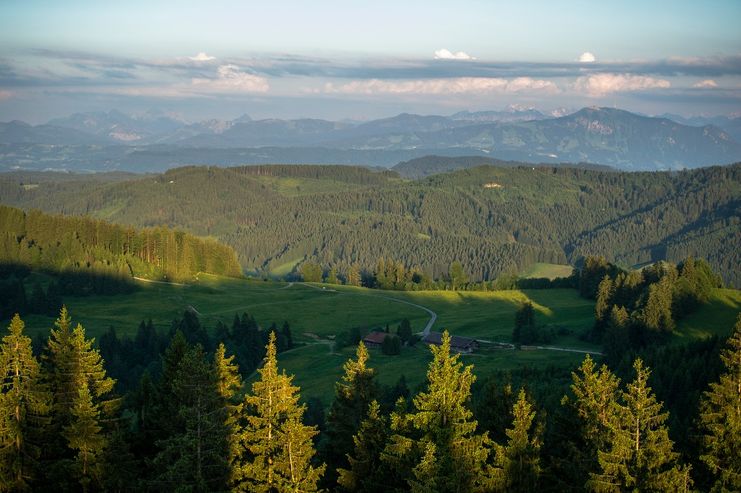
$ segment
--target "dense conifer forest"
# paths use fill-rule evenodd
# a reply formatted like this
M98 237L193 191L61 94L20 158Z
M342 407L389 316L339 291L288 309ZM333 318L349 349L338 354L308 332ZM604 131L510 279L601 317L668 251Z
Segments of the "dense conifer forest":
M62 303L63 295L85 296L92 294L119 294L134 290L133 277L170 281L192 280L198 272L207 272L226 276L241 277L241 271L235 252L229 247L212 240L198 238L190 234L164 227L139 229L121 226L90 218L52 215L33 210L27 212L0 204L0 295L3 299L0 309L0 318L6 318L16 312L55 315ZM28 285L24 280L32 270L51 274L53 281L44 286L37 282Z
M253 330L261 347L257 375L240 366L233 352L235 331L218 330L210 337L192 314L175 324L166 338L143 323L134 341L122 340L110 331L96 344L63 307L49 335L36 345L24 332L24 320L14 315L0 345L2 421L0 425L0 485L4 491L38 490L75 491L330 491L366 492L385 491L689 491L693 489L736 492L741 486L741 420L738 414L741 396L741 317L728 341L709 340L698 345L662 347L661 352L625 353L625 364L605 366L587 356L574 372L557 369L495 374L478 383L474 365L465 365L451 348L447 331L440 346L433 346L425 384L411 392L402 380L392 388L382 387L368 361L372 357L361 342L346 365L327 415L315 403L303 404L292 376L278 370L279 350L290 347L290 329ZM127 377L133 367L121 362L122 354L149 364L135 382ZM681 394L692 399L677 400L675 384L682 377ZM241 327L237 317L233 330L251 333Z
M66 272L81 273L124 280L137 276L153 279L188 280L200 271L229 276L242 276L234 251L216 241L198 238L187 233L162 227L141 229L125 227L86 217L74 217L46 214L34 209L26 213L18 209L0 205L0 264L12 265L19 264L28 268L59 273Z
M78 177L53 182L15 173L0 178L0 195L6 204L69 214L88 214L114 222L141 227L167 226L183 228L198 235L215 237L236 249L243 269L254 275L299 276L304 262L318 263L325 278L332 271L343 283L376 270L380 259L392 260L433 280L447 279L453 262L459 261L469 281L495 280L503 275L514 274L535 262L581 265L584 256L602 255L624 268L661 260L676 262L691 256L706 260L733 287L741 283L739 243L739 195L741 188L741 164L677 172L631 173L565 168L484 166L412 181L402 179L390 171L378 172L346 166L264 166L229 168L189 167L128 180Z

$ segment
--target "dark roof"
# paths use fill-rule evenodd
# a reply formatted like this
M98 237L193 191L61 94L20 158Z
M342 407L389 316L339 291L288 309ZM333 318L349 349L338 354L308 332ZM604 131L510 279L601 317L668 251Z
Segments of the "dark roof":
M368 334L363 340L364 342L378 344L382 344L385 339L389 334L385 332L379 332L373 331Z
M471 338L459 336L451 335L450 338L451 347L456 348L467 348L476 343L476 340ZM430 332L428 336L423 341L429 344L442 345L442 334L438 332Z

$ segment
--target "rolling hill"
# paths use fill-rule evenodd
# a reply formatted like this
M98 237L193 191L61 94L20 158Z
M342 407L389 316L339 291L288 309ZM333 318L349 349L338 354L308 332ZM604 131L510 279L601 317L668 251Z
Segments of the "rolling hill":
M734 286L741 285L740 230L741 164L679 172L635 173L547 167L476 167L414 181L403 180L395 173L340 166L264 166L231 168L201 167L178 168L163 174L113 182L94 181L83 176L63 182L29 181L22 173L0 177L0 195L6 204L63 213L87 214L119 223L146 226L164 225L180 227L201 236L214 236L237 250L242 266L249 272L268 275L272 272L289 273L309 258L344 273L352 263L371 270L381 257L394 258L409 266L418 266L437 279L447 274L450 264L458 259L472 279L493 279L504 273L518 272L534 263L576 264L586 255L603 255L625 267L662 259L677 261L689 255L704 258Z

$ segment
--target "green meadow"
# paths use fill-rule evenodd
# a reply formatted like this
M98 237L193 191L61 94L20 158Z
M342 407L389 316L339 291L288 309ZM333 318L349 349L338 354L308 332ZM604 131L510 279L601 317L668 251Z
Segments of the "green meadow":
M530 301L535 308L537 324L552 327L557 335L550 346L585 351L600 351L599 346L582 341L579 336L593 325L593 302L579 297L576 290L565 289L480 292L446 291L396 292L345 286L223 278L201 274L195 284L179 285L139 281L139 290L129 294L112 296L66 297L65 301L74 321L83 324L89 336L97 337L111 325L122 335L133 337L141 320L151 319L160 331L168 330L173 319L180 318L185 310L195 310L206 327L213 328L219 320L230 325L235 314L250 313L263 328L288 321L298 347L279 355L279 362L288 372L296 375L296 382L303 390L304 397L315 396L325 401L331 398L333 386L341 375L343 363L354 354L354 348L335 349L332 340L336 334L356 327L365 332L388 325L394 328L404 318L409 319L415 331L422 331L431 317L423 307L436 313L437 318L432 329L494 342L510 342L515 312L522 303ZM531 351L492 349L484 345L478 353L462 356L465 363L474 365L478 377L497 370L554 365L574 367L583 359L584 353L540 349ZM727 334L741 306L741 292L736 290L717 290L710 303L682 321L676 332L676 341ZM378 369L379 381L391 385L404 373L411 388L423 381L431 353L425 345L419 343L396 356L387 356L376 350L372 350L371 365ZM30 335L46 334L53 323L53 318L33 315L24 318Z
M545 263L534 263L520 274L521 277L528 278L543 278L554 279L560 277L569 277L573 271L573 267L569 265Z

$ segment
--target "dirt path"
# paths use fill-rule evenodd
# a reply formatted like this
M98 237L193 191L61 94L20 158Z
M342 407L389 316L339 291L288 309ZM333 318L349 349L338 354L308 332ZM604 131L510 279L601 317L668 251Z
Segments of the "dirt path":
M527 345L525 346L533 350L546 350L567 352L576 353L596 355L602 356L604 354L598 351L581 349L569 348L550 346L533 346ZM499 341L493 341L481 339L475 339L481 343L490 344L497 344L501 345L506 346L510 349L515 349L515 345L511 343Z
M179 286L183 287L187 287L191 286L188 284L173 282L152 280L134 276L133 279L144 282L151 283L162 284Z

